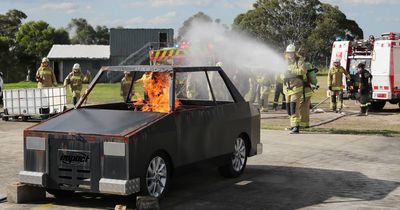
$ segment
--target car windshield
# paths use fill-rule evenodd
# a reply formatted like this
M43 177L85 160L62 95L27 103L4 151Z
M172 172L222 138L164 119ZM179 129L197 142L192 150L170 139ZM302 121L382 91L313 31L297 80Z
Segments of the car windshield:
M225 103L234 102L233 98L219 72L213 71L176 72L175 76L174 87L173 89L171 87L173 75L172 71L162 71L158 72L148 71L131 71L127 72L119 71L104 71L99 78L83 102L82 107L98 107L103 104L126 104L128 108L122 109L132 109L133 111L150 112L157 112L168 113L174 106L174 109L183 109L189 105L214 105L218 103ZM173 100L169 95L174 90L175 96Z

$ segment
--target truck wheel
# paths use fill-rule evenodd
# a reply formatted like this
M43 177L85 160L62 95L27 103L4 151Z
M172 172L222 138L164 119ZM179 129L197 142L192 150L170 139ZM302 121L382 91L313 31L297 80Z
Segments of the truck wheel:
M57 198L67 198L73 195L74 193L74 191L63 190L57 189L46 189L47 192Z
M245 168L247 162L248 150L248 146L246 142L241 136L237 137L235 142L234 145L234 152L232 153L231 160L228 164L223 166L219 167L219 171L222 176L224 177L231 178L235 178L241 175L243 172Z
M28 120L28 116L22 116L21 118L23 122L29 121Z
M2 119L4 121L8 121L9 119L9 117L3 116Z
M144 196L145 195L151 196L159 199L163 197L169 185L171 172L171 165L167 156L162 153L156 153L152 157L148 163L145 171L143 174L141 182Z
M370 107L372 111L379 111L383 109L386 103L386 101L374 101L372 102Z

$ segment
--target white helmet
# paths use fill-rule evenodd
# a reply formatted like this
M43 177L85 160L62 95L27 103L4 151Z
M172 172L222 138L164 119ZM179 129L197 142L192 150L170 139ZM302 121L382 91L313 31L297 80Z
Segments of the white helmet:
M286 51L288 53L295 53L296 51L296 46L293 44L291 44L287 46Z
M223 66L223 63L220 61L216 63L216 66L221 67Z
M341 61L341 59L340 58L336 58L334 61L334 63L340 63Z
M43 57L45 58L42 58L42 63L49 63L49 59L47 57Z
M80 71L80 64L79 63L76 63L73 65L73 69L79 69Z

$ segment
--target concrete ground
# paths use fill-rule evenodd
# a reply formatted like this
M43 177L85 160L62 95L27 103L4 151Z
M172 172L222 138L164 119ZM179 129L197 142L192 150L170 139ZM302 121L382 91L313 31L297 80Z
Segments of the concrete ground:
M162 209L399 209L400 203L400 139L395 138L376 136L334 135L324 134L311 134L289 135L283 131L276 131L262 130L261 134L264 147L264 154L249 159L247 168L242 176L236 179L225 179L220 177L217 170L212 168L207 170L194 170L177 175L173 181L166 198L161 202ZM9 122L0 121L0 197L4 197L6 184L18 180L17 175L22 167L22 129L29 126L33 123ZM78 193L73 197L62 199L56 199L48 195L46 200L30 204L11 204L6 202L0 203L0 209L111 209L117 204L127 204L129 209L135 206L133 197L103 196L84 193Z

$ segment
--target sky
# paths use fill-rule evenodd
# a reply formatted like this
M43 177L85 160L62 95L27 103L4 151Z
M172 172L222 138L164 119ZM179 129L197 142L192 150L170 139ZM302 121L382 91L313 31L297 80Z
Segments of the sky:
M120 26L128 28L168 28L179 29L185 19L200 11L205 13L214 19L219 18L224 23L228 25L232 24L235 17L239 14L248 11L256 0L0 0L0 13L3 14L10 9L17 9L26 13L28 17L26 21L33 20L44 20L54 27L66 27L69 21L73 18L86 18L91 25L105 25L110 28ZM321 2L337 5L344 12L348 18L356 21L364 31L364 38L372 34L377 36L384 32L394 31L400 33L400 0L321 0Z

